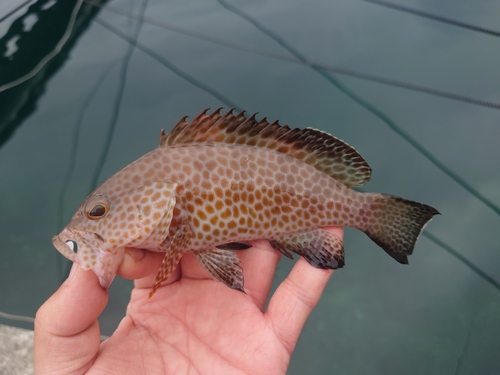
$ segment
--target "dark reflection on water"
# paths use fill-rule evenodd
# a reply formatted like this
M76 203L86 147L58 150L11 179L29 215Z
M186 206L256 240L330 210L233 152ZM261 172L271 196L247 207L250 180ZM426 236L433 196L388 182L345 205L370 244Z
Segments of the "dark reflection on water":
M85 4L80 8L81 1L77 0L56 2L44 1L38 1L33 4L19 17L12 22L7 32L0 40L0 104L0 146L9 138L17 127L36 109L37 101L43 94L48 80L63 66L76 42L89 25L91 19L97 15L101 9Z
M246 3L242 1L191 2L121 1L112 4L134 18L107 12L83 2L64 47L29 80L0 93L0 213L0 257L0 311L32 316L39 305L55 290L64 277L62 259L49 240L68 221L77 206L93 188L113 172L155 147L160 127L168 130L182 115L194 115L205 107L239 106L295 126L310 126L326 130L356 146L375 171L367 190L382 191L429 203L444 214L429 225L427 235L420 240L407 268L394 263L365 238L351 230L346 231L346 268L336 273L303 332L292 361L290 374L316 373L493 374L499 365L500 296L498 292L499 236L500 175L492 172L492 160L500 159L498 111L452 97L443 98L326 72L321 66L342 66L367 77L387 77L393 82L409 82L470 98L482 98L489 103L500 103L497 38L374 5L372 1ZM26 75L58 45L79 2L38 1L0 23L0 86ZM462 0L460 12L444 3L434 10L428 3L409 1L403 5L491 29L500 12L500 6L487 1L473 8ZM101 320L104 333L110 334L123 314L131 283L118 278L110 289L111 301ZM165 30L143 21L152 19L207 36L203 40ZM279 266L276 285L285 277L293 263L285 260ZM24 324L0 318L0 323ZM271 56L288 54L288 61ZM208 40L227 40L226 46Z

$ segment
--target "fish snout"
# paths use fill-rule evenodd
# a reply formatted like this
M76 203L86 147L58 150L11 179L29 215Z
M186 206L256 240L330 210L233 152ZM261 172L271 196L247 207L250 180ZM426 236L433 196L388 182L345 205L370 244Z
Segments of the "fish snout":
M76 243L74 240L68 239L65 240L60 238L60 235L56 235L52 237L52 242L55 248L64 256L69 260L73 262L76 262L77 257L76 250Z
M82 270L92 270L96 275L102 288L108 289L111 284L124 257L124 248L109 248L103 247L103 239L95 233L91 233L73 228L72 230L65 229L60 233L52 238L52 242L58 251L71 261L77 263Z

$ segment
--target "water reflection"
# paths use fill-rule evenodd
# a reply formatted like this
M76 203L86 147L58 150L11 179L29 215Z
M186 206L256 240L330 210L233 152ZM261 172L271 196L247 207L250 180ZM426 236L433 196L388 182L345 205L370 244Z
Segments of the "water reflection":
M40 0L29 6L26 12L12 22L7 32L0 40L0 103L0 146L11 136L14 131L36 108L37 102L44 92L48 81L64 64L76 42L88 27L90 20L98 14L101 9L88 5L82 5L82 0L54 1ZM102 5L108 1L101 1Z

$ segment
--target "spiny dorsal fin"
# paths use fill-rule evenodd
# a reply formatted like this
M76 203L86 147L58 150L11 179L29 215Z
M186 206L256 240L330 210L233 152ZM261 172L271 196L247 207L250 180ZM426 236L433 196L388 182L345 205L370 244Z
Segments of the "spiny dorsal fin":
M277 121L270 123L264 118L257 122L255 113L247 119L244 115L244 111L234 115L232 109L224 115L220 115L220 108L207 116L208 109L202 112L190 122L186 121L187 116L181 119L168 136L164 132L160 137L160 147L167 147L181 144L209 142L247 145L272 149L304 162L327 174L348 187L361 186L369 180L371 175L371 169L365 161L356 150L341 140L327 133L311 128L300 129L296 128L292 129L287 125L281 126Z

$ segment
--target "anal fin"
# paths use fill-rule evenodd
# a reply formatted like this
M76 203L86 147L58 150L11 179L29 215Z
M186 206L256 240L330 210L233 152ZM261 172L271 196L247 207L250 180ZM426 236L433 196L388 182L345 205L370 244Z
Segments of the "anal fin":
M314 229L316 230L306 232L289 234L273 238L269 240L272 247L281 252L286 256L291 258L292 252L303 257L312 265L317 268L330 269L336 269L344 267L344 250L342 240L333 234L322 229Z
M199 263L203 266L206 271L216 279L220 281L230 288L244 292L244 282L243 271L240 265L240 261L236 253L229 250L215 248L211 250L195 252L194 254Z

